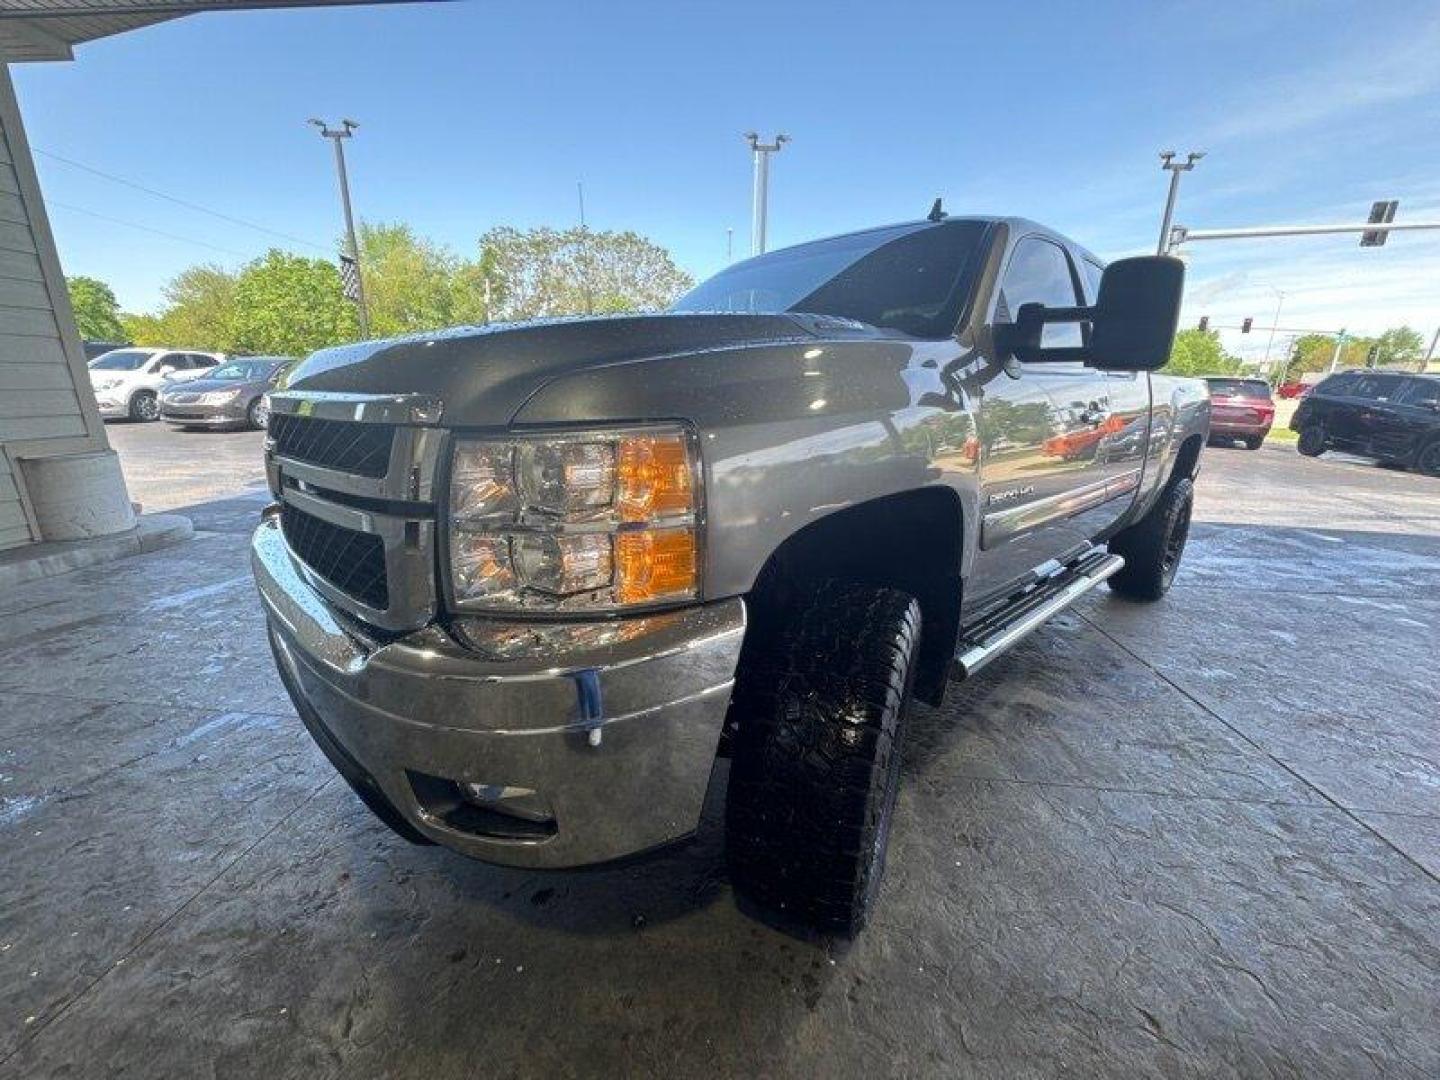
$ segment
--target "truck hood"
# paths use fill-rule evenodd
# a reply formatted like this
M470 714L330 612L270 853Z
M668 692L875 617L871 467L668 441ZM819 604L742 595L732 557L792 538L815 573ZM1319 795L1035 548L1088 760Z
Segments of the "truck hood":
M814 340L818 318L812 316L685 313L549 320L461 328L330 348L314 353L283 378L279 391L399 395L422 394L439 398L444 408L439 422L445 426L495 426L507 424L532 393L551 380L584 368L621 361L716 350L777 341ZM844 330L866 332L859 324L847 324Z

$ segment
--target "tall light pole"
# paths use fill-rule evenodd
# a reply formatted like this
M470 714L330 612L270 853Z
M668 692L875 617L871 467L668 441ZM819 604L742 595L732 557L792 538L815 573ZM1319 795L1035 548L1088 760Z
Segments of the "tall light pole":
M769 159L771 154L779 151L790 138L787 134L778 134L772 143L761 143L757 133L753 131L745 134L753 153L754 163L754 177L752 219L752 256L765 253L767 228Z
M1166 255L1170 247L1170 235L1174 211L1178 194L1179 182L1181 173L1191 171L1199 160L1205 156L1204 152L1188 152L1185 162L1176 162L1176 151L1162 151L1160 155L1163 169L1170 172L1170 178L1168 192L1157 249L1157 255Z
M354 223L342 140L350 138L358 124L348 119L342 120L340 129L332 129L322 120L311 118L308 122L319 129L322 136L331 140L333 144L340 192L342 203L350 258L353 262L356 286L356 301L361 338L369 338L369 322L359 252Z

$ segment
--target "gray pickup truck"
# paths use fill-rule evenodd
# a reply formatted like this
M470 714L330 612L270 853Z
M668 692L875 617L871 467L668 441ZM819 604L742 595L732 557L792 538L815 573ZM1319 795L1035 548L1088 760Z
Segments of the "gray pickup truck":
M1183 550L1210 407L1204 383L1150 374L1166 361L1178 318L1182 264L1159 256L1102 263L1072 242L1025 219L947 217L937 209L929 219L812 242L738 263L695 288L665 313L472 327L321 350L293 369L272 396L266 456L273 503L253 538L252 561L280 674L312 736L370 809L405 838L520 867L575 867L635 855L693 834L714 775L724 784L730 880L752 908L832 934L853 935L863 924L881 881L910 697L938 706L947 690L1103 581L1122 596L1153 601L1168 590Z

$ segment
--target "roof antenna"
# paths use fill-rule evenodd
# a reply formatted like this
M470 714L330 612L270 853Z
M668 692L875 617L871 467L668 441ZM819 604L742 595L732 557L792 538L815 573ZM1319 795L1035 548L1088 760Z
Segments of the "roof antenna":
M927 216L927 220L933 222L939 222L943 220L948 216L942 207L942 197L937 197L934 202L930 211Z

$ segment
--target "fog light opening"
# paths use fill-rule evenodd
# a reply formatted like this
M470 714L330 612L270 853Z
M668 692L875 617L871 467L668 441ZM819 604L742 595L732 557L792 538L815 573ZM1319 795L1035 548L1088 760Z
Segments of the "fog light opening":
M408 776L418 803L426 816L451 829L485 839L538 841L555 835L558 829L550 802L533 789L511 785L458 781L411 771Z

